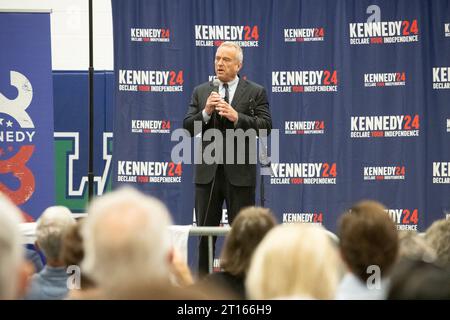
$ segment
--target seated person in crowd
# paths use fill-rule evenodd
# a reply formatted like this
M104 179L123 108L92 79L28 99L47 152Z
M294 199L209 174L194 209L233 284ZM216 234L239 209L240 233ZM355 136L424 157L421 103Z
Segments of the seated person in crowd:
M425 239L430 246L435 250L437 257L437 264L450 269L450 219L442 219L436 221L426 230L425 235Z
M399 232L399 246L398 263L405 259L410 260L423 260L429 262L434 262L437 257L435 250L430 246L422 235L420 235L415 231L407 231L403 230Z
M29 275L30 277L30 265L24 260L24 249L22 245L22 236L19 227L21 220L21 212L6 196L0 193L0 300L6 300L22 298L26 291Z
M254 252L248 272L245 285L249 299L333 299L339 279L339 261L337 249L324 228L318 225L304 224L288 224L275 227L266 235Z
M68 267L67 273L69 274L69 292L66 298L69 299L94 299L98 297L98 291L94 283L81 269L81 264L84 257L83 241L80 232L83 220L79 220L66 231L63 237L62 259Z
M395 224L385 211L386 208L380 203L373 201L363 201L358 203L341 216L339 227L340 251L342 258L348 269L338 288L336 298L340 300L381 300L386 298L389 274L396 261L399 247L397 230Z
M207 293L197 292L187 288L174 286L170 280L173 261L179 261L173 254L168 228L172 222L169 212L163 203L157 199L143 194L137 190L127 187L109 193L94 200L88 209L88 216L84 220L81 232L85 254L81 268L96 284L99 290L99 298L110 299L203 299L210 298Z
M245 279L253 252L269 230L271 230L276 224L276 220L272 212L268 209L257 207L249 207L240 211L232 224L232 228L226 238L221 256L221 267L223 271L210 274L204 278L204 281L221 287L227 290L241 300L246 298L245 289Z
M66 272L66 265L62 259L61 253L63 244L63 236L67 229L76 223L70 210L62 206L54 206L46 209L37 221L36 230L36 248L42 251L46 259L46 264L43 269L32 277L30 285L29 291L25 298L29 300L59 300L64 298L68 292L67 281L68 275Z

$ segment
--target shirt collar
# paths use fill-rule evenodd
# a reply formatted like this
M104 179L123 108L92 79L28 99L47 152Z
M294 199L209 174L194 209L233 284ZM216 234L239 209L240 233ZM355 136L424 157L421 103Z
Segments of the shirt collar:
M237 84L239 80L239 78L236 74L236 76L233 80L228 82L228 86L229 88ZM223 85L225 83L219 80L221 84L222 87Z

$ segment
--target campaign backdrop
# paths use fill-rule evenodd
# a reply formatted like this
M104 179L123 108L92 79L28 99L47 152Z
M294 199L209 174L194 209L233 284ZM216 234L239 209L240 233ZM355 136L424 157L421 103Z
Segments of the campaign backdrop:
M267 89L274 128L279 130L279 159L271 164L272 174L264 177L265 205L273 209L281 223L302 222L319 223L334 232L340 215L353 203L362 199L375 199L385 204L399 229L423 230L435 220L449 216L450 207L450 1L397 0L373 1L360 0L314 1L288 0L226 0L220 1L192 0L112 1L114 40L114 131L112 170L113 189L127 183L163 200L169 207L177 224L193 223L193 192L192 165L171 162L171 150L180 140L171 141L172 132L180 128L195 86L211 79L214 74L214 57L217 47L224 41L237 41L244 50L244 61L240 76L261 84ZM256 193L260 202L259 184Z
M22 210L27 221L33 221L38 218L45 208L55 203L54 177L53 120L53 96L51 58L50 25L50 13L22 13L0 12L0 41L1 45L0 56L0 191L10 197Z

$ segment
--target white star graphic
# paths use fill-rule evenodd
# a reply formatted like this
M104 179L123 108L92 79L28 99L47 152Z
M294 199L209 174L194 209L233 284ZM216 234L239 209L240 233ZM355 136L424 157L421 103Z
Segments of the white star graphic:
M12 127L12 123L13 125L12 121L8 120L6 124L7 124L7 127Z
M0 119L0 125L3 125L3 120L5 119L1 118Z

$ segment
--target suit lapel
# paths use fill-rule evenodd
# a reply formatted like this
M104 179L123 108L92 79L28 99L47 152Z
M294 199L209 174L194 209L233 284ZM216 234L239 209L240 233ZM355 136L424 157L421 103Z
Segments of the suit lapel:
M248 85L247 81L243 80L244 79L239 78L238 86L237 87L232 101L231 104L233 108L237 108L236 107L239 103L245 91L245 87Z

